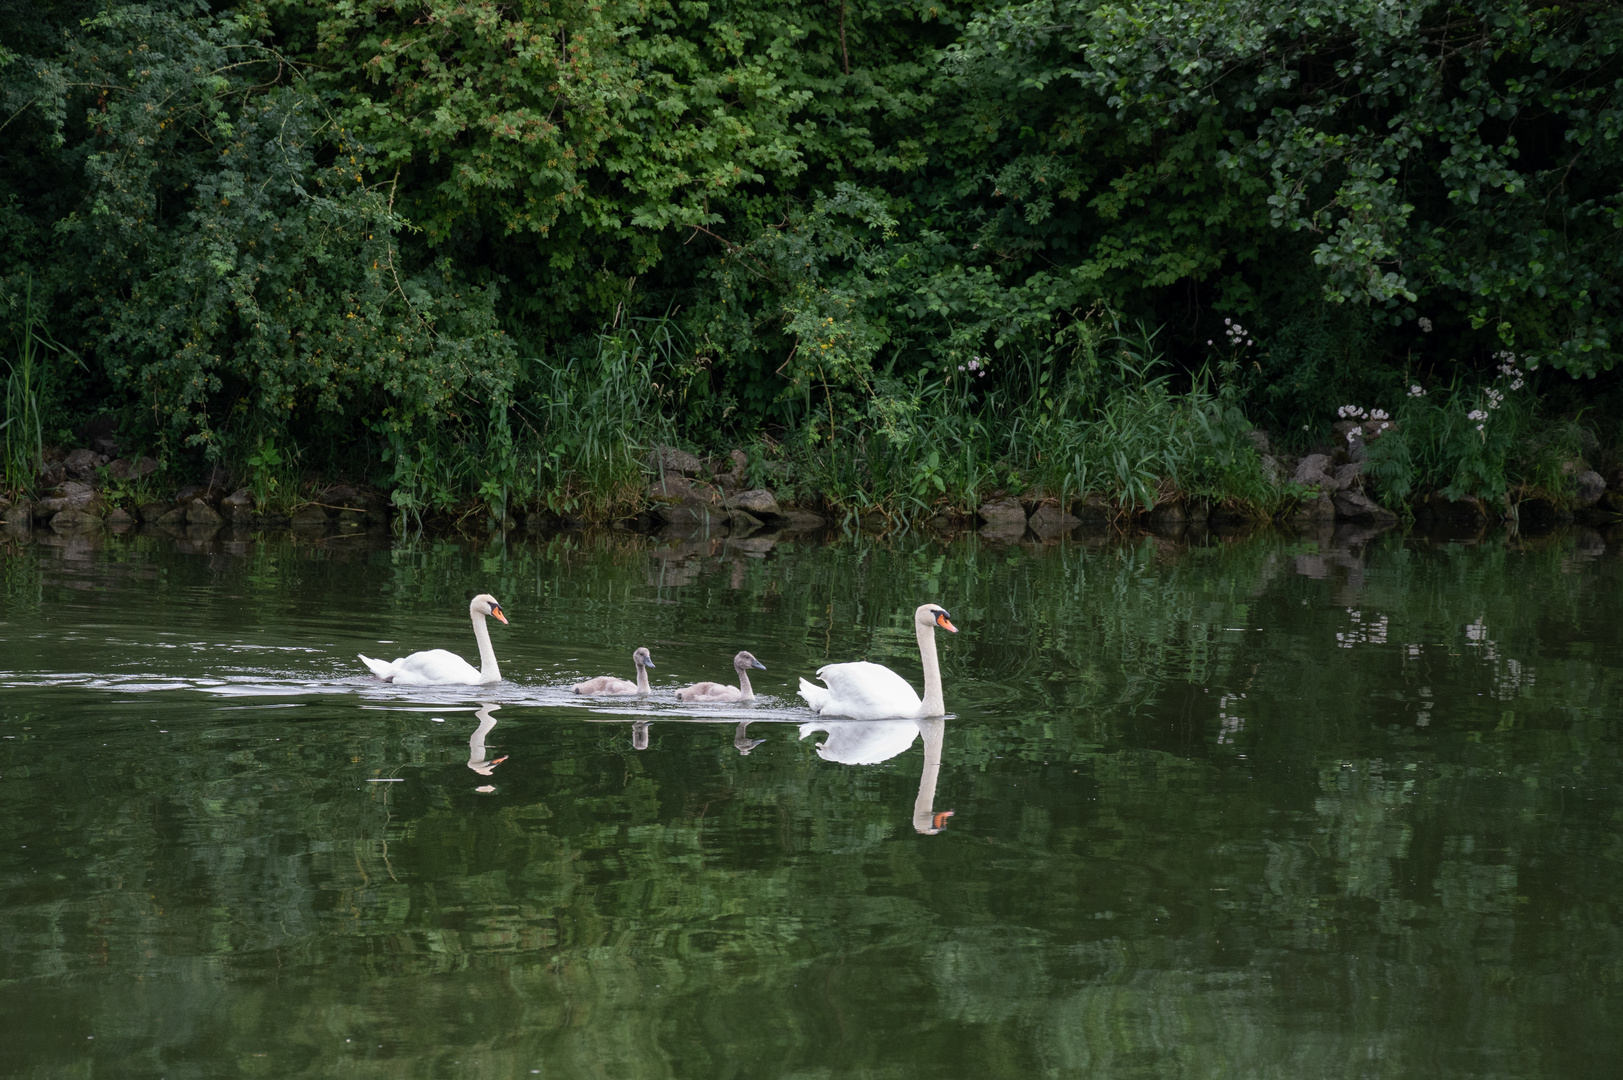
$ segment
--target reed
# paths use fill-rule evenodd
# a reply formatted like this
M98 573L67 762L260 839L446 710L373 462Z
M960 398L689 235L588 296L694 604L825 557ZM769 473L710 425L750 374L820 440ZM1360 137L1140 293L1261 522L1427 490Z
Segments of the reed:
M55 340L47 331L34 301L32 279L25 284L21 325L16 334L14 354L8 361L3 418L0 422L0 436L4 436L0 470L5 491L18 495L31 493L43 467L45 426L43 416L50 383L52 357L60 355L77 364L78 356Z

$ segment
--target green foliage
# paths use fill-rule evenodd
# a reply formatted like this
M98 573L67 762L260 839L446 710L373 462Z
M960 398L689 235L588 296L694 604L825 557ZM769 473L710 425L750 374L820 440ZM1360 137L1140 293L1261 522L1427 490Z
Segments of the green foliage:
M704 445L773 445L852 505L913 513L1025 484L1061 493L1089 487L1141 506L1167 486L1262 507L1275 495L1243 436L1247 416L1310 444L1337 400L1389 397L1412 375L1471 384L1501 348L1575 375L1609 371L1622 321L1623 11L1601 4L1538 9L1512 0L1200 5L1183 0L839 5L520 0L71 4L1 7L0 315L18 326L20 281L38 279L47 321L86 362L61 386L60 409L119 411L124 431L174 460L246 462L262 445L306 448L305 468L350 469L393 484L409 514L480 502L496 520L520 504L605 513L635 502L634 447L651 430ZM1124 380L1098 349L1103 312L1166 329L1155 351L1167 366ZM1244 317L1262 343L1213 380L1211 342L1222 316ZM659 348L623 336L655 315L667 322ZM599 377L622 387L618 404L600 396ZM600 452L616 431L627 449Z
M1570 493L1572 469L1594 440L1578 423L1551 423L1539 415L1527 385L1532 373L1516 367L1517 357L1505 353L1496 379L1484 387L1466 388L1457 383L1427 394L1416 384L1395 411L1393 426L1369 442L1367 471L1384 501L1396 507L1413 496L1438 492L1451 501L1473 496L1501 509L1507 506L1513 494L1536 493L1560 498Z

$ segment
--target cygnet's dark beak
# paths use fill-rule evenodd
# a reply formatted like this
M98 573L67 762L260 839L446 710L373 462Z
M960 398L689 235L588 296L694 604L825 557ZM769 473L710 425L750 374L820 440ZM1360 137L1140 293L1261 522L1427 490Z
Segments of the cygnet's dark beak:
M646 656L643 661L644 665L649 668L652 668L656 666L651 656Z
M752 658L750 666L757 669L766 670L766 666L758 660Z
M957 629L952 623L945 612L938 612L936 618L936 625L953 633L957 633Z

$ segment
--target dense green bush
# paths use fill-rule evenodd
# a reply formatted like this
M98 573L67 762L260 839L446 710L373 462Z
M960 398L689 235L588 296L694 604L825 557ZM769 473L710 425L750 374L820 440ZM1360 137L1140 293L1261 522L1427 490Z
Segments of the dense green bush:
M839 4L445 0L72 2L0 3L0 316L20 335L26 282L53 338L80 358L37 404L50 440L100 411L179 469L221 459L269 490L295 468L347 472L394 487L410 513L479 501L498 517L516 504L601 514L636 502L638 448L656 438L757 447L756 459L790 460L843 503L909 514L1003 489L1090 490L1142 505L1165 487L1263 507L1276 497L1243 433L1248 417L1302 447L1325 438L1338 403L1397 399L1412 382L1470 392L1507 348L1556 377L1610 372L1623 319L1623 9L1593 2L1541 8L1509 0L1214 5L1190 0ZM1410 465L1386 461L1388 491L1487 490L1521 466L1472 463L1481 453L1416 416ZM1167 366L1120 359L1122 321L1157 327ZM1225 316L1253 327L1241 356L1221 336ZM1525 430L1539 430L1540 402L1528 401Z

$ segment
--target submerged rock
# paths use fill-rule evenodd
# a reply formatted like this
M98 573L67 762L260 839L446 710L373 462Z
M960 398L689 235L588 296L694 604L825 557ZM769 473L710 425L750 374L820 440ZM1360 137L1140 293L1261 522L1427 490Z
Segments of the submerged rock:
M88 510L68 509L55 514L50 520L51 528L58 532L79 532L102 528L103 522L101 516Z
M1337 519L1362 523L1379 527L1395 526L1398 521L1397 516L1374 502L1362 493L1354 491L1339 491L1333 497Z
M1047 539L1072 531L1081 524L1080 520L1054 503L1044 503L1036 507L1028 521L1028 527L1041 538Z
M192 500L186 508L185 517L188 524L217 526L223 523L224 519L218 511L204 499L197 498Z
M291 520L294 529L325 529L330 520L328 512L325 508L315 504L306 504L294 510Z

